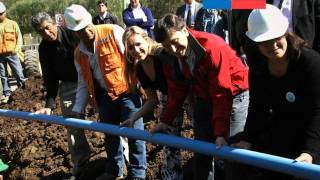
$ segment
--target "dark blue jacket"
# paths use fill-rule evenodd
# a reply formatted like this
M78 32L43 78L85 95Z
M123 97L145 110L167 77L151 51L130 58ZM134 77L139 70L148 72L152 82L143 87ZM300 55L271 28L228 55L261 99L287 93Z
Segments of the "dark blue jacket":
M123 20L126 26L128 27L133 26L135 25L140 27L144 29L148 32L148 34L152 39L153 37L153 32L151 28L154 26L154 19L150 8L149 8L142 6L141 7L143 11L147 17L147 22L143 22L143 18L135 19L133 14L133 10L129 4L129 7L124 10L122 16L123 14Z

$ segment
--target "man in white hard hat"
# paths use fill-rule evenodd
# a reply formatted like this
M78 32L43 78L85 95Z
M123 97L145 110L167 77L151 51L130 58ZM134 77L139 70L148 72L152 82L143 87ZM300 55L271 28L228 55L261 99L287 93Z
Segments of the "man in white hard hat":
M14 73L17 80L18 86L23 86L25 81L28 80L24 77L23 70L20 60L17 54L20 51L22 43L23 42L19 26L15 21L11 20L6 17L6 8L4 4L0 1L0 72L3 88L3 95L0 103L7 103L11 94L11 90L10 85L8 80L8 76L7 65L9 64Z
M75 50L75 65L78 72L78 85L75 104L73 108L73 114L82 113L85 109L86 105L90 99L96 106L99 113L101 122L118 125L123 121L127 119L134 113L138 111L141 106L140 98L137 94L129 92L128 84L124 75L125 60L123 55L124 47L122 43L122 36L124 31L120 26L113 24L106 24L96 26L92 24L92 18L88 11L83 7L79 5L72 5L64 11L67 28L75 32L80 39L80 43ZM105 134L106 138L107 163L106 168L106 172L96 179L102 180L111 179L115 179L123 176L125 162L123 154L123 147L119 136ZM129 154L130 160L128 170L128 179L145 179L146 173L146 150L145 141L129 139ZM144 126L142 118L135 122L133 128L143 130Z

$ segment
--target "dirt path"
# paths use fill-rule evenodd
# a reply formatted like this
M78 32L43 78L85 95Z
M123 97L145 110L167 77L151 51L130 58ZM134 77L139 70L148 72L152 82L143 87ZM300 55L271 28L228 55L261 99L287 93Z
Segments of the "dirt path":
M22 180L45 179L56 180L63 179L69 176L71 168L70 159L70 155L67 148L66 130L63 126L33 121L28 121L10 118L0 117L0 157L11 166L7 171L3 173L5 179L24 179ZM0 106L1 109L9 109L21 111L29 111L33 112L44 106L44 101L43 97L44 91L41 79L34 77L30 77L26 85L26 89L17 89L13 94L12 99L8 104ZM105 159L103 134L101 133L86 131L86 135L90 143L93 153L89 163L86 168L81 179L93 180L98 175L103 172ZM147 179L161 179L159 175L159 169L163 159L162 147L158 145L147 143L148 155L148 164ZM189 164L192 153L186 151L182 151L184 168L189 169ZM193 136L189 125L184 125L184 136L189 137ZM146 130L155 125L155 121L153 120L146 123ZM89 119L95 120L97 115L91 115ZM185 179L191 179L192 175L186 174ZM59 115L58 107L54 114ZM190 169L184 172L190 173Z

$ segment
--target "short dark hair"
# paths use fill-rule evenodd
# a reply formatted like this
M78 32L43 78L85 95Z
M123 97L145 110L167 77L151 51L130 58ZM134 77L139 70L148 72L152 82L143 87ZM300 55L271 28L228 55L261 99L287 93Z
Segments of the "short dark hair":
M31 19L31 24L34 29L37 30L38 27L45 21L49 22L50 23L55 24L55 22L49 14L45 12L41 12L37 13L38 14L32 16Z
M154 31L156 41L161 43L162 42L166 40L168 38L170 31L174 30L175 31L180 31L182 30L187 26L182 18L177 16L177 15L172 14L168 14L164 16L164 17L157 21Z
M101 3L105 5L106 7L107 5L107 1L105 0L99 0L98 2L97 0L97 5L101 4Z

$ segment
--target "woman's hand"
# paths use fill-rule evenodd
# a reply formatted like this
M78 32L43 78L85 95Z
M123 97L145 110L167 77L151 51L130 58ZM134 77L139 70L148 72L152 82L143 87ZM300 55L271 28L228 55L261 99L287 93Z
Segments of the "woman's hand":
M51 115L52 111L50 108L43 108L35 112L35 114L40 114L47 115Z
M302 153L300 156L295 159L296 161L300 162L311 163L312 164L313 159L311 155L307 153Z

